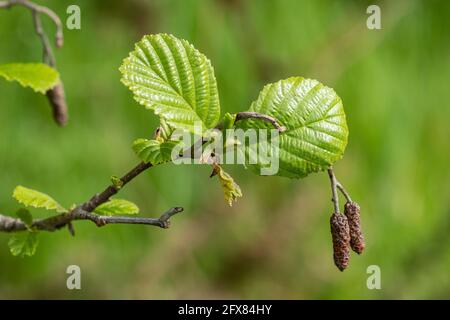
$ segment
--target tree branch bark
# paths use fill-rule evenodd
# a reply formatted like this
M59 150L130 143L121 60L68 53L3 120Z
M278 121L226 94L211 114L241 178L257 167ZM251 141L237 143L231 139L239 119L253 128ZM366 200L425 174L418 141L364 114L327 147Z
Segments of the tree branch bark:
M235 119L235 123L241 120L248 119L258 119L271 123L280 133L286 131L286 127L285 127L279 123L277 119L268 115L263 114L256 112L238 112Z
M63 33L63 26L61 21L58 15L52 10L47 7L38 5L30 1L26 0L8 0L4 1L0 1L0 9L8 9L14 6L22 6L29 9L33 12L38 12L36 13L44 14L50 18L56 26L55 43L58 48L62 47L64 42Z
M110 200L110 197L116 194L124 186L140 174L152 166L152 164L141 162L120 179L122 183L120 188L112 184L106 187L104 191L91 197L89 200L70 211L44 219L34 220L30 227L36 230L45 231L55 231L67 226L73 235L73 225L71 228L71 222L77 220L88 220L93 222L100 227L109 224L139 224L155 226L162 228L167 228L171 225L169 219L174 215L183 211L182 207L174 207L165 212L158 218L153 218L126 216L103 216L92 213L98 206ZM24 222L17 218L6 216L0 214L0 231L5 232L11 232L24 231L28 229Z
M338 183L334 174L332 167L330 167L327 171L328 173L331 185L332 193L332 200L334 207L334 213L340 213L339 204L339 200L337 192L337 185Z

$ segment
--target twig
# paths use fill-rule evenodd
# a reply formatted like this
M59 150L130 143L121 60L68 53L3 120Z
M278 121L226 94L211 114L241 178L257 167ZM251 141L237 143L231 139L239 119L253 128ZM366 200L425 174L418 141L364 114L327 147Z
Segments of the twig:
M286 131L286 127L280 124L276 118L263 114L256 112L238 112L236 115L234 123L235 123L241 120L248 119L259 119L270 123L281 133ZM191 147L188 151L189 157L194 159L196 152L202 148L209 140L202 137L195 142ZM221 122L213 129L222 130L223 128L223 123ZM155 135L159 133L158 128Z
M341 192L344 196L346 198L347 202L352 202L352 200L349 193L346 191L342 184L338 181L337 182L337 187Z
M94 195L91 199L68 212L57 215L44 219L34 220L30 228L42 231L56 231L68 225L70 234L73 234L73 225L71 228L71 222L75 220L89 220L93 222L98 226L102 226L108 224L140 224L156 226L163 228L168 228L170 224L169 219L174 215L183 211L182 207L174 207L161 215L160 218L152 218L125 216L103 216L92 213L98 206L105 202L109 201L110 197L118 192L119 188L112 184L99 194ZM27 226L19 219L6 216L0 214L0 231L7 232L27 231ZM141 162L121 178L122 184L121 188L141 173L153 165Z
M119 190L119 188L113 184L111 184L102 192L93 196L90 200L86 202L82 205L82 209L85 211L91 212L98 206L103 203L107 202L111 196L115 195ZM153 166L149 163L141 162L121 178L122 184L121 188L124 186L138 175L144 171Z
M334 212L336 213L340 213L339 204L339 200L337 192L337 181L331 166L327 171L328 171L328 173L330 180L332 192L332 200L334 207Z
M14 6L22 6L27 8L32 11L37 13L44 14L52 20L56 27L55 41L56 47L61 48L64 42L63 33L63 26L61 21L58 15L52 10L44 6L41 6L27 0L9 0L5 1L0 1L0 9L8 9Z
M105 216L82 210L79 206L72 211L45 219L35 220L30 227L35 230L44 231L55 231L60 229L67 225L71 234L74 235L72 221L79 220L88 220L94 222L99 227L109 224L139 224L155 226L162 228L169 228L170 224L170 217L183 211L183 208L179 207L174 207L162 214L160 218L133 217L131 216ZM7 232L13 232L24 231L28 229L26 225L21 220L6 216L0 215L0 231Z
M47 64L55 68L56 64L56 63L53 52L51 47L47 36L42 27L42 23L41 21L39 12L32 10L32 14L33 18L34 26L36 33L40 38L42 43L43 51L43 61Z
M248 119L258 119L271 123L280 133L286 131L286 127L282 125L278 122L278 120L273 117L263 114L256 112L238 112L235 119L235 123L241 120Z
M161 228L169 228L170 224L170 218L174 215L183 211L183 208L179 207L173 207L161 215L160 218L130 217L132 216L103 216L91 213L83 210L79 208L74 210L73 216L74 216L73 220L88 220L93 221L96 225L100 227L109 224L139 224L157 226Z

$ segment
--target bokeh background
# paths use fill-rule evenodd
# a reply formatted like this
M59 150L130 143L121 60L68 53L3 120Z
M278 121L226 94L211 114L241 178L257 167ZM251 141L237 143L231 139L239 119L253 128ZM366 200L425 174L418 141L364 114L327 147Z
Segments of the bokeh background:
M53 123L45 97L12 83L0 80L0 213L11 214L20 207L11 197L12 190L19 184L46 192L67 206L84 201L107 185L111 175L122 175L139 161L130 148L134 138L150 136L157 124L156 116L135 103L129 90L120 83L118 68L122 60L144 34L166 32L188 40L211 59L217 76L223 113L245 110L256 97L264 84L295 75L317 79L335 89L344 101L350 133L346 156L334 166L337 175L361 206L367 248L362 256L353 255L349 269L342 273L333 266L329 220L332 211L328 178L323 172L300 180L258 177L239 166L227 167L241 186L245 196L230 209L225 202L218 180L208 178L211 168L202 166L162 166L148 171L122 190L119 197L136 202L144 215L157 216L167 208L177 205L185 207L185 213L175 217L169 230L140 226L109 226L99 229L90 222L77 222L75 239L65 230L53 233L41 233L39 249L33 258L18 258L10 255L7 245L10 234L0 234L0 298L138 299L175 298L369 299L450 298L450 152L449 147L450 1L390 1L210 0L107 1L41 0L65 19L67 5L79 4L82 15L82 30L65 30L65 46L56 52L58 67L64 81L70 112L68 127L60 128ZM0 11L0 63L41 61L41 46L33 31L30 13L22 8ZM82 273L82 291L66 289L66 267L72 264L80 265ZM375 3L381 7L382 30L366 29L366 6ZM381 269L382 290L369 290L366 286L368 265L378 265ZM50 34L55 29L48 20L44 25ZM35 216L44 216L45 212L34 210Z

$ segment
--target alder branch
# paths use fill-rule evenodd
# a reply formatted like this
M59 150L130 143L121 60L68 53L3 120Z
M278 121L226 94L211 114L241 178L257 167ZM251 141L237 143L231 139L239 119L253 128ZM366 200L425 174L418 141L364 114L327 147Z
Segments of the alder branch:
M56 27L55 44L57 48L61 48L64 42L63 33L63 26L61 21L58 15L54 11L47 7L39 5L27 0L9 0L5 1L0 1L0 9L8 9L14 6L22 6L34 12L48 16L52 20Z
M235 119L235 123L241 120L248 119L258 119L271 123L280 133L286 131L286 127L280 124L277 119L268 115L263 114L256 112L238 112Z
M44 231L56 231L67 225L70 228L73 228L72 221L79 220L88 220L94 222L99 227L109 224L138 224L156 226L162 228L169 228L170 224L170 218L174 215L183 211L183 208L179 207L173 207L159 217L161 218L134 217L128 216L109 216L99 215L82 210L79 206L70 212L45 219L35 220L30 227L35 230ZM5 232L14 232L27 230L28 228L21 220L6 216L0 215L0 231ZM75 234L72 229L71 234Z
M170 225L170 218L174 215L183 211L182 207L174 207L165 212L158 218L153 218L126 216L103 216L92 213L98 206L110 200L110 197L114 195L125 185L141 173L153 165L141 162L120 179L122 183L120 188L111 183L104 191L91 197L89 200L70 211L44 219L34 220L30 227L34 229L42 231L55 231L67 226L71 234L74 234L72 221L79 220L88 220L93 222L100 227L109 224L139 224L155 226L162 228L168 228ZM5 232L14 232L28 230L24 222L17 218L0 215L0 231Z
M235 119L234 124L239 121L246 119L259 119L270 123L281 133L286 131L286 127L280 124L276 118L260 113L256 112L237 112ZM190 148L187 152L189 153L189 157L194 158L197 151L205 145L209 140L203 137L195 142ZM221 122L213 129L222 130L223 128L223 123ZM155 134L159 136L160 128L158 128Z
M113 184L109 185L104 191L93 196L86 202L81 206L84 211L91 212L97 207L101 204L106 202L124 186L141 173L148 169L148 168L152 167L152 164L148 163L141 162L126 174L119 179L122 183L121 188L118 187Z
M332 192L332 200L334 207L334 212L336 213L340 213L339 204L339 200L337 192L337 185L338 183L334 174L332 167L330 167L327 171L328 171L328 173L330 180Z
M108 224L141 224L157 226L164 228L169 227L169 218L175 214L183 211L182 207L175 207L166 212L159 218L146 218L125 216L102 216L92 213L98 206L110 200L110 198L119 192L123 187L140 174L151 167L151 163L141 162L119 179L120 188L117 184L112 183L101 192L94 195L87 201L68 212L44 219L34 220L31 227L37 230L50 231L54 231L67 226L70 232L73 236L74 232L72 221L77 220L89 220L93 222L98 226L102 226ZM6 216L0 215L0 231L8 232L21 231L27 230L27 226L19 219ZM283 127L278 124L277 120L269 116L253 112L243 112L237 114L237 121L250 118L264 119L272 124L281 131ZM160 130L156 130L155 135L158 136ZM337 181L334 178L334 187Z
M341 192L344 196L346 198L347 202L352 203L352 199L351 199L350 195L339 181L338 180L336 185L339 191L341 191Z
M32 13L34 26L36 34L38 35L41 41L43 49L43 61L47 64L53 67L56 67L56 63L52 48L51 47L49 42L48 37L43 28L40 16L38 12L33 10Z

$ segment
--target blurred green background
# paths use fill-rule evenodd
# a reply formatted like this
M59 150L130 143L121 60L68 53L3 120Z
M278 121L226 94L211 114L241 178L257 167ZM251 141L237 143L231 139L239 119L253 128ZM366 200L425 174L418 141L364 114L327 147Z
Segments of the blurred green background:
M225 202L218 180L208 178L211 168L202 166L162 166L149 170L121 191L120 197L136 201L144 215L155 216L175 205L183 206L186 212L175 217L169 230L140 226L113 225L99 229L90 222L77 222L75 239L65 230L53 233L41 233L37 254L30 259L10 256L7 244L10 234L0 234L0 298L112 298L131 299L179 298L364 299L450 298L450 152L449 145L450 89L450 1L375 1L382 9L382 30L366 29L366 7L374 1L225 0L93 1L54 0L38 2L52 8L65 20L67 6L75 3L81 7L82 30L65 30L65 46L56 52L58 67L64 81L71 119L67 127L59 128L53 123L45 97L12 83L0 80L0 213L11 214L20 207L11 197L12 189L19 184L48 193L67 206L84 201L107 185L111 175L122 175L139 161L130 148L134 138L150 136L157 125L156 117L132 100L132 94L120 82L118 67L136 42L145 34L167 32L188 40L211 59L217 77L223 113L245 110L256 97L264 84L295 75L316 79L334 88L344 101L350 133L346 156L334 166L337 175L361 206L367 248L362 256L352 255L349 269L342 273L333 265L329 219L332 212L328 178L323 172L300 180L258 177L239 166L227 167L241 186L244 196L230 209ZM30 13L22 8L0 11L0 63L41 61L41 46L33 31ZM80 265L82 273L82 291L66 289L66 267L72 264ZM368 265L378 265L381 269L381 290L369 290L366 286ZM46 19L45 27L52 34L54 27ZM46 213L34 211L38 217Z

